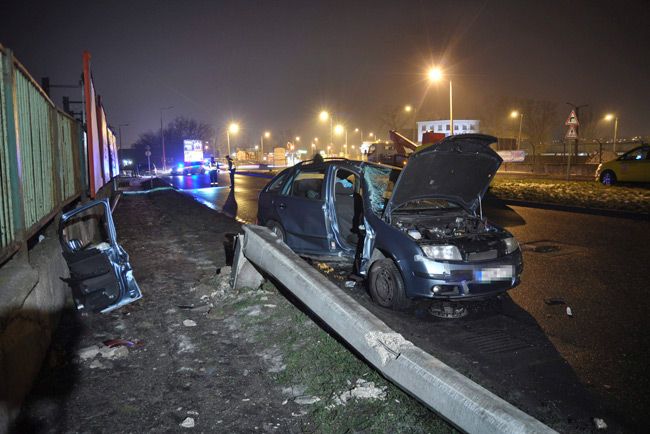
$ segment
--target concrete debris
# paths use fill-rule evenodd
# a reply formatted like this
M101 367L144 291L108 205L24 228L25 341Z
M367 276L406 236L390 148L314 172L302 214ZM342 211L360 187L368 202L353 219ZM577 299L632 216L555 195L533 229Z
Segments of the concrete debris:
M371 331L364 336L367 344L375 350L380 359L381 364L384 366L391 360L396 359L404 349L408 349L413 347L412 343L404 338L401 334L393 332L389 333Z
M196 346L191 342L190 338L184 335L179 335L178 338L178 353L191 353L195 351L196 350Z
M269 308L274 308L277 306L274 304L264 304L264 307Z
M304 395L306 390L306 386L302 385L293 385L289 387L283 387L282 390L282 394L290 396L294 398L300 396Z
M197 411L192 410L188 410L187 413L188 415L192 415L197 416L199 415L199 412Z
M102 362L96 359L94 360L93 360L89 366L92 369L105 369L106 367Z
M604 420L605 419L599 418L594 418L593 421L596 428L596 429L600 430L604 430L608 428L608 426Z
M259 354L266 364L269 365L268 372L276 373L284 371L286 368L286 364L283 363L283 358L282 354L279 349L275 348L271 348L265 350Z
M294 401L296 404L303 405L311 405L321 400L320 398L316 396L304 395L305 396L300 396L295 398Z
M259 316L261 313L261 306L259 305L255 305L248 308L247 311L246 315L249 316Z
M82 360L88 360L94 358L99 352L100 351L98 346L97 345L93 345L79 350L78 353L78 357Z
M198 324L194 321L189 319L187 319L183 321L183 325L187 327L196 327L197 325Z
M386 399L387 390L386 386L379 387L375 386L374 382L370 382L362 379L358 379L354 388L344 392L339 395L334 397L334 405L345 405L351 399L377 399L382 400Z
M181 427L186 428L191 428L195 427L195 423L194 418L190 417L185 418L180 424Z
M128 348L124 346L115 347L111 347L103 346L99 352L103 358L108 359L116 359L123 358L128 356L129 352Z

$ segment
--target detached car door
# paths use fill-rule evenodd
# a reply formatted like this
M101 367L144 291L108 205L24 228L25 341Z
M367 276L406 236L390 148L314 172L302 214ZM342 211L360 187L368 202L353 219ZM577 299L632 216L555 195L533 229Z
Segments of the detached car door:
M116 233L108 199L89 202L61 216L59 227L59 239L71 276L65 280L71 288L77 309L105 313L142 298L142 294L133 275L128 255L121 246L117 244Z
M276 212L285 231L287 245L297 252L309 254L323 255L329 253L329 239L325 216L325 166L318 168L299 169L292 179L286 184L281 195L275 201Z

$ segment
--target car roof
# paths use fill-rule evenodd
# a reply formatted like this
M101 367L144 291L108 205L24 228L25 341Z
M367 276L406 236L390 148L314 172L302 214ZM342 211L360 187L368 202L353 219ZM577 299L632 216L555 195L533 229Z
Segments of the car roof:
M311 167L317 167L321 165L328 166L334 164L345 167L345 166L359 170L364 166L382 167L386 167L401 170L401 168L399 167L384 164L357 160L351 160L346 158L338 157L333 158L326 158L321 162L314 162L314 160L307 160L297 163L296 166L308 168Z

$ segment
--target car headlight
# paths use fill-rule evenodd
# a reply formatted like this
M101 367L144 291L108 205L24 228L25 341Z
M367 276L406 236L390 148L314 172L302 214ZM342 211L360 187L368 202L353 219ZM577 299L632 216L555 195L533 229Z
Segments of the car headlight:
M427 257L435 259L450 260L462 260L462 258L459 250L456 246L452 245L425 245L420 246Z
M503 242L505 246L505 253L508 254L512 253L518 249L519 249L519 245L517 241L514 237L511 237L503 239Z

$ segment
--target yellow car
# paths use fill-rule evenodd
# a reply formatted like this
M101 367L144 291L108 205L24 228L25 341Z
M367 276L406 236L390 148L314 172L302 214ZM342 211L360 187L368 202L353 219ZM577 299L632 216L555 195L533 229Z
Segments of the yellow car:
M606 185L612 185L617 182L637 182L650 183L650 145L643 145L631 150L614 160L602 163L597 168L595 176L596 180L601 182Z

